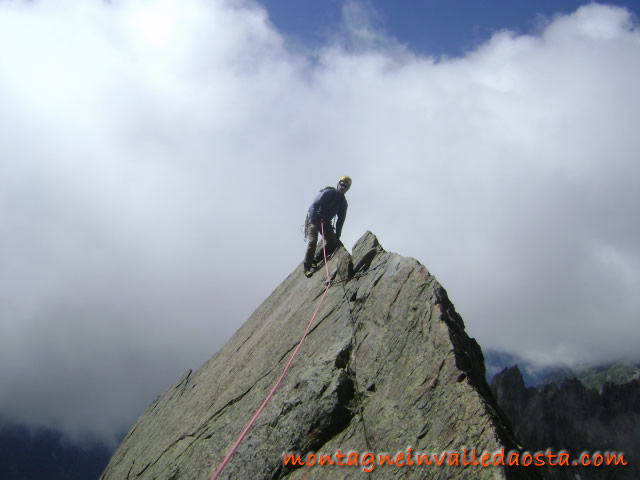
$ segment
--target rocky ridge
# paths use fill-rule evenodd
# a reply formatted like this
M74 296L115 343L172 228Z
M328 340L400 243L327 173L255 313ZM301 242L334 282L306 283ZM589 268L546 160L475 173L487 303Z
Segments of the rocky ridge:
M329 260L329 272L333 283L309 335L285 379L220 476L226 479L278 479L355 478L512 479L539 478L533 470L464 465L461 457L458 466L375 466L370 472L359 467L284 466L283 453L334 452L380 453L415 452L432 453L457 452L462 456L463 449L492 452L518 447L486 384L482 352L477 343L466 335L464 324L443 288L420 262L385 251L369 231L354 245L352 256L342 247ZM209 479L279 376L324 291L326 279L322 271L306 280L299 265L210 360L195 372L188 371L174 386L155 400L130 431L111 460L100 480L145 479L187 480Z
M597 452L623 452L629 466L577 468L550 468L542 472L545 478L566 480L602 480L613 479L620 480L640 478L640 470L637 460L640 455L640 380L636 380L623 384L604 383L600 391L589 388L576 378L566 379L560 384L551 383L538 388L526 388L523 378L518 366L506 369L494 377L491 387L499 405L510 421L517 437L528 451L542 451L551 448L557 451L564 449L577 458L583 451L593 455Z

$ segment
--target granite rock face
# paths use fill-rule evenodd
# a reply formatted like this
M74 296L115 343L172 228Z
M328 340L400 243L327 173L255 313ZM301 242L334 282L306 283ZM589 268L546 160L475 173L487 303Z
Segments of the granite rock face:
M547 384L542 389L526 388L519 368L515 366L506 369L494 377L491 386L497 402L511 422L515 433L526 449L533 451L543 451L549 448L556 450L566 449L574 459L584 452L594 455L598 452L623 452L629 466L603 467L549 468L541 472L545 478L573 480L577 478L584 480L614 479L619 480L640 478L640 467L637 460L640 456L640 379L620 385L605 383L600 392L589 388L575 378L565 380L562 384Z
M485 382L482 352L476 342L466 335L463 322L437 280L418 261L385 251L369 231L355 244L352 256L341 247L328 262L332 284L310 332L286 377L220 476L225 479L421 478L452 479L539 478L531 469L463 465L463 449L467 449L467 464L473 448L479 454L518 447ZM143 479L190 480L209 479L275 383L296 346L327 285L324 269L306 280L300 265L264 302L224 346L196 372L188 372L149 407L123 441L100 479L105 480ZM378 454L387 453L393 461L398 452L440 454L444 451L459 453L458 466L378 465ZM337 451L359 455L359 466L284 466L283 453L298 453L303 460L309 452L333 454ZM376 455L376 462L365 470L361 463L366 452Z

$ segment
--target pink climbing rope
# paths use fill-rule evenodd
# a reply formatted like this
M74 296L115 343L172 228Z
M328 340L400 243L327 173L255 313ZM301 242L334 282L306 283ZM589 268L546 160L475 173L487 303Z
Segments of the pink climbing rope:
M231 449L222 462L214 474L211 480L216 480L232 457L235 452L246 435L266 406L270 400L283 379L307 336L331 285L327 263L326 248L324 233L324 221L321 221L321 230L323 241L323 254L327 279L327 285L317 306L305 330L301 339L289 359L280 376L263 402L238 438Z

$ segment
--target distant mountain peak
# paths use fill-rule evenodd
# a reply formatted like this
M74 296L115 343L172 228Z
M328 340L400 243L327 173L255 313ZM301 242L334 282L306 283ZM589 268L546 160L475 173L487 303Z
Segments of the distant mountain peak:
M623 452L628 465L597 468L577 466L567 469L550 467L544 478L573 480L577 478L584 480L595 480L612 478L623 480L640 478L640 466L637 461L640 456L640 444L637 433L640 429L640 378L618 385L606 382L600 391L588 387L575 377L565 378L561 383L550 383L538 388L525 388L519 368L515 366L504 370L494 377L491 387L497 402L508 418L518 438L527 450L536 451L552 448L557 451L565 449L577 457L582 452L594 452L602 451Z

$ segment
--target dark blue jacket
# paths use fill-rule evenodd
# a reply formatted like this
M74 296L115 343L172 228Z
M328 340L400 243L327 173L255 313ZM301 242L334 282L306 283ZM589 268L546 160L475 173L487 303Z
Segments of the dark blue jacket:
M337 215L336 228L335 232L338 239L340 238L342 229L346 216L348 205L345 196L332 187L326 187L317 195L309 209L309 218L311 223L319 226L321 218L328 223Z

